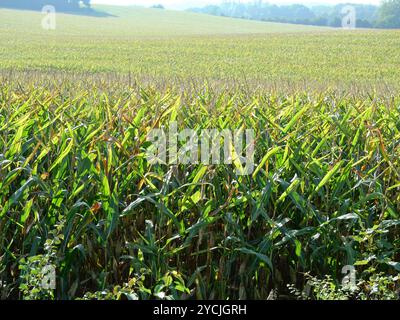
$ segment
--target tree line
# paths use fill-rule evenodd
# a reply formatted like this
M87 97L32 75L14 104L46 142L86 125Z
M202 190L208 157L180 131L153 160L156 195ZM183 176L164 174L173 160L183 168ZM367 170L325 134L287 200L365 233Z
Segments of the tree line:
M51 5L55 7L57 11L63 11L70 12L79 11L85 8L90 8L90 0L0 0L0 7L7 8L19 9L32 10L40 10L47 5Z
M341 27L344 15L342 11L345 6L350 5L355 8L356 16L356 23L357 27L366 28L400 28L400 0L384 0L380 6L361 4L340 4L332 6L328 5L322 5L306 6L301 4L283 5L276 5L264 2L259 0L251 3L245 3L234 1L226 1L219 5L209 5L204 7L188 9L191 11L214 15L265 21L279 22L322 26L337 27Z

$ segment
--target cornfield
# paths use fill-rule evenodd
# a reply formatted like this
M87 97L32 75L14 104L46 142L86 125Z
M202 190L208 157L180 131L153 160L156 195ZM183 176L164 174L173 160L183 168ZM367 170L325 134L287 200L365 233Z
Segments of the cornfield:
M89 299L94 298L162 299L268 299L273 291L281 298L289 297L288 284L301 290L306 286L307 274L330 276L336 284L341 282L343 266L354 265L359 278L368 280L373 273L394 276L400 271L399 215L400 206L400 96L383 99L378 95L343 95L334 91L285 93L248 89L215 91L206 85L182 89L178 87L160 88L139 84L117 90L79 85L19 85L8 83L0 87L0 290L1 298ZM251 175L237 176L234 165L152 165L146 160L147 134L154 128L167 127L176 120L179 129L229 129L250 128L255 131L255 170ZM55 265L57 275L55 292L34 287L44 265Z

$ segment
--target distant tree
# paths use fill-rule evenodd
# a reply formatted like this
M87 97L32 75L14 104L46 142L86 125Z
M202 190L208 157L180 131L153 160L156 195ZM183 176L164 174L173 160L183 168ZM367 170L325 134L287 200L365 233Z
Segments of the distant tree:
M90 0L83 0L82 2L84 6L88 7L92 7L91 6Z
M157 4L152 6L151 7L151 8L158 9L165 9L165 7L161 4Z
M20 9L36 10L40 10L47 5L51 5L55 7L57 11L77 11L81 10L81 5L85 7L90 8L90 0L0 0L0 7Z
M330 19L328 23L328 26L337 28L342 26L342 21L339 17L335 17L331 19Z
M226 0L220 5L209 5L202 8L195 8L190 10L201 13L222 16L251 19L266 21L270 21L290 23L337 27L341 27L343 15L342 10L347 4L329 5L317 5L309 7L300 4L282 5L276 5L265 2L267 1L256 0L246 2ZM357 27L371 27L377 18L378 6L365 4L352 4L357 13Z
M371 28L373 27L373 23L370 22L370 21L363 19L357 19L356 24L357 28Z
M378 17L375 26L381 28L400 28L400 0L385 0L382 4L378 12Z
M319 5L308 7L299 4L285 5L276 5L257 0L251 2L229 1L224 1L219 5L209 5L202 8L194 8L190 10L195 12L221 16L259 20L301 24L308 24L322 26L341 27L343 15L342 10L347 4L345 2L333 6L325 5ZM355 8L357 15L357 19L356 26L360 28L370 28L374 27L383 28L400 28L400 0L384 0L380 6L365 4L350 4Z
M319 17L312 20L312 25L321 26L327 26L328 24L328 19L324 17Z

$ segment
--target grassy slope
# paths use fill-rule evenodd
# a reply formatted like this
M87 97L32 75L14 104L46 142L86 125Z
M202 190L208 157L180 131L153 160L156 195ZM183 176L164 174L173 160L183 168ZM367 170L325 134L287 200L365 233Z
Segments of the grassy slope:
M109 13L110 17L95 17L64 14L58 14L57 34L80 35L92 36L96 37L100 34L105 37L130 38L188 35L231 34L247 34L295 32L322 30L322 28L307 26L296 26L288 24L270 23L211 16L186 12L152 9L136 7L96 6L97 10ZM18 26L19 30L33 35L42 34L41 21L43 17L41 13L26 11L4 10L0 9L0 15L3 22L2 26L7 30L7 26Z
M400 76L400 55L397 49L400 45L400 33L395 31L367 31L345 32L322 28L250 21L201 15L191 13L139 8L121 8L102 5L99 9L112 13L114 17L102 18L58 14L57 19L57 31L42 31L40 22L43 16L39 13L0 10L0 69L54 69L76 71L132 72L140 76L226 79L231 78L242 79L244 74L249 81L267 82L288 81L330 83L380 83L384 82L395 83Z

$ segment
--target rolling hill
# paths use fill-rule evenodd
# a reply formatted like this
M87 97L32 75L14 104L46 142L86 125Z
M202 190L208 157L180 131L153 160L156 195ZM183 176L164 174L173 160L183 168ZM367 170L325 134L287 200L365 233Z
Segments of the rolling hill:
M56 15L56 30L45 30L40 26L44 15L39 12L0 10L0 70L55 70L73 72L133 73L137 77L193 79L213 79L219 81L229 79L241 79L245 75L246 80L255 83L317 82L324 84L375 83L378 78L381 83L397 83L400 73L398 66L400 39L398 31L359 30L353 31L274 23L260 22L204 15L194 13L135 7L96 6L96 10L108 13L107 17L61 14Z

